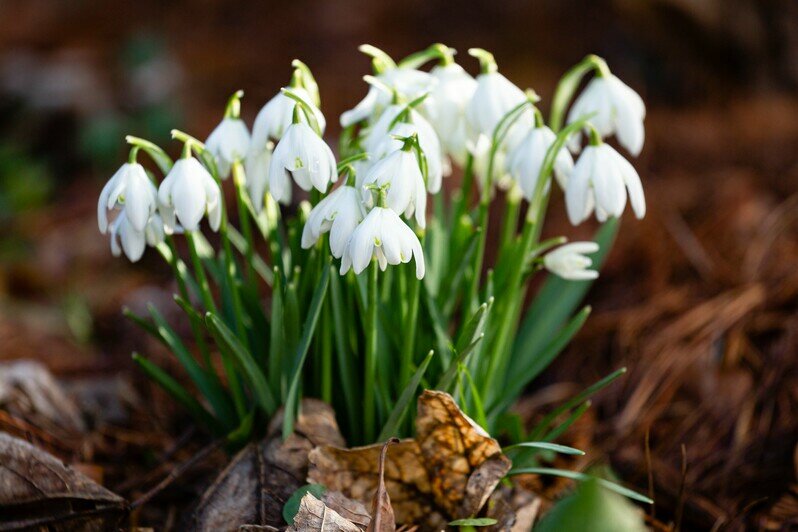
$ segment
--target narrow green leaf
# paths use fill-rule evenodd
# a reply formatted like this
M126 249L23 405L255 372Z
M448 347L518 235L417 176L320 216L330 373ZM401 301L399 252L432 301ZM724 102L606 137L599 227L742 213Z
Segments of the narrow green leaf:
M578 472L553 468L531 467L526 468L514 468L508 472L508 476L523 474L529 474L552 475L579 481L595 480L604 487L614 492L634 500L648 504L653 504L653 500L637 492L610 481L582 473Z
M206 315L206 323L218 344L225 347L234 356L253 392L257 402L269 416L273 415L277 408L274 397L263 372L255 360L231 330L214 314L209 311Z
M134 361L145 373L171 396L175 401L183 406L201 426L207 427L214 433L221 433L223 429L220 424L189 392L172 377L155 364L143 357L137 353L133 353L132 357Z
M466 365L468 361L469 356L475 351L477 347L484 338L484 333L476 337L477 338L461 352L457 353L455 358L449 365L439 380L435 387L436 390L449 391L453 383L460 365Z
M232 409L227 394L218 382L202 368L188 350L175 332L168 324L163 316L153 305L149 305L149 310L157 328L159 334L170 350L176 357L198 389L210 402L218 418L227 422L235 418L235 414Z
M284 372L282 368L284 357L284 346L285 342L284 335L283 289L284 279L279 269L274 267L274 284L272 290L271 323L271 328L268 365L271 388L277 392L280 398L284 401L286 392L283 379Z
M401 394L398 400L390 414L376 441L385 441L394 436L397 436L399 428L404 420L411 402L414 397L419 384L433 356L434 351L430 351L416 371Z
M447 523L451 526L466 527L474 527L491 526L496 524L499 522L495 519L491 518L467 518L463 519L460 519Z
M506 453L526 448L530 448L546 450L568 455L585 455L584 451L574 448L562 445L541 441L536 441L534 442L530 441L528 442L523 442L505 447L502 448L502 452Z
M283 431L283 438L288 437L293 431L298 401L299 381L311 340L313 336L327 291L330 274L330 263L327 262L313 296L304 325L302 336L298 347L291 380L284 410Z
M257 253L252 258L252 266L255 271L264 281L268 286L272 286L273 282L273 272L269 266ZM233 245L242 255L246 255L248 244L244 236L235 229L232 225L228 225L227 229L230 241Z

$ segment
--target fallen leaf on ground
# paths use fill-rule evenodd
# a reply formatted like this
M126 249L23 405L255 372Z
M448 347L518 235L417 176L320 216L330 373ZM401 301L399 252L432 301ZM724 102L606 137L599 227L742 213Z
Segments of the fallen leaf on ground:
M390 445L400 441L396 438L392 438L383 444L379 458L378 483L373 499L371 509L372 518L366 532L394 532L396 528L395 518L390 499L385 486L384 477L385 461L387 452Z
M61 531L84 530L114 530L127 512L127 505L125 500L64 464L56 458L25 441L0 432L0 530L30 529L53 529Z
M427 390L418 398L417 439L406 439L392 445L384 463L384 477L385 487L398 523L421 525L425 528L440 530L452 519L470 517L478 514L499 482L511 467L511 461L502 454L499 444L462 412L448 393ZM342 492L347 497L367 504L379 487L379 461L382 445L378 445L347 449L330 446L316 448L310 454L309 481L325 485L328 489Z
M85 426L77 406L64 392L49 370L39 362L28 360L19 360L0 364L0 407L12 414L25 420L43 429L55 432L57 434L85 432Z
M294 520L294 524L286 530L290 532L362 532L362 530L356 525L328 507L320 500L309 493L301 499L299 510Z
M339 431L332 409L322 401L304 398L294 433L283 441L281 437L281 416L279 412L271 422L267 437L260 442L250 444L239 452L203 495L194 514L192 526L194 530L212 531L237 530L244 525L283 527L282 508L294 491L304 484L307 475L309 451L319 445L343 445L343 439Z

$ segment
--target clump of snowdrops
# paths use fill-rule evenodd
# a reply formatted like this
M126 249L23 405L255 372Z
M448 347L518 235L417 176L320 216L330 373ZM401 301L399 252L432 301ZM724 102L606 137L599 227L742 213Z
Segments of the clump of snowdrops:
M266 420L284 406L284 434L291 433L301 396L319 397L333 405L350 443L370 443L411 432L414 399L423 387L451 392L464 410L489 432L515 441L552 441L588 407L587 398L623 372L613 373L559 408L528 433L508 410L529 383L544 370L582 326L591 309L579 305L614 235L627 201L638 218L645 215L645 200L639 176L627 158L604 140L612 136L626 153L636 156L643 146L645 107L638 94L612 74L604 60L590 55L563 76L548 107L547 121L535 91L523 90L502 75L493 56L483 49L468 50L480 67L475 78L454 60L454 49L435 44L398 62L373 46L360 47L373 61L366 97L340 118L342 130L336 156L324 137L327 126L316 81L306 64L294 60L291 79L258 113L251 130L240 116L243 93L237 91L229 100L220 123L203 142L181 131L172 131L183 152L174 162L160 146L129 136L130 157L103 189L98 206L99 230L110 233L112 251L136 262L148 246L154 246L172 269L178 289L175 299L192 327L193 339L181 338L153 305L147 317L125 313L166 346L185 369L185 376L175 377L137 353L134 360L209 432L241 442L256 436ZM564 237L540 241L550 195L564 193L569 220L577 225L594 215L603 224L594 241L567 243ZM525 304L530 278L548 275L529 307ZM502 208L490 208L499 197Z

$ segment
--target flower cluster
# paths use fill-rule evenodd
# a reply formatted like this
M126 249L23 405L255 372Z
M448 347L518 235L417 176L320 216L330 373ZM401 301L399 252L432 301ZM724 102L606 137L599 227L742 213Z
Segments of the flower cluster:
M645 198L639 175L622 152L637 156L644 142L644 106L639 96L610 72L604 60L590 55L566 74L556 88L546 119L536 92L516 85L500 72L493 54L481 49L468 50L480 67L475 76L455 61L455 50L437 43L398 62L372 45L360 48L372 60L365 98L340 116L340 142L336 151L328 143L319 87L307 64L294 60L290 80L259 111L250 130L241 116L242 91L232 94L220 122L204 142L175 129L172 136L182 144L182 155L174 162L161 147L131 136L129 158L103 188L97 205L100 231L110 232L112 253L137 261L148 246L155 246L172 268L177 282L177 301L189 319L196 349L191 351L154 308L149 318L133 317L175 353L204 401L198 401L160 368L140 356L135 361L216 435L247 434L284 406L284 434L290 432L301 394L320 397L345 412L351 442L370 443L409 428L403 413L421 381L456 394L460 404L486 428L499 431L508 407L580 327L590 309L577 310L587 281L594 280L628 201L637 218L645 216ZM539 242L550 196L563 192L568 219L576 226L594 215L602 224L594 242L567 243L564 237ZM530 308L525 305L530 278L542 269L552 274ZM148 172L136 159L146 153L161 172ZM218 249L202 236L204 223L217 234ZM185 263L175 235L183 235L190 260ZM228 207L223 188L233 186L236 202ZM491 232L491 219L502 213L500 231ZM503 209L490 209L493 200L504 201ZM612 137L621 151L605 142Z

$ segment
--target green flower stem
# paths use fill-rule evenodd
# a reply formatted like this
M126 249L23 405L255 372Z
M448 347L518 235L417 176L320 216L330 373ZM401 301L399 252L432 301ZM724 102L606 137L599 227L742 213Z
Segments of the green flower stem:
M415 273L414 268L404 268L405 272L399 272L399 274L405 276L410 284L409 289L409 295L407 299L409 302L407 313L405 317L405 325L402 332L403 336L403 342L400 363L400 368L399 389L403 389L407 384L411 377L414 363L413 356L415 348L416 332L420 294L421 281L415 278ZM422 235L422 248L424 244Z
M332 403L333 398L332 391L333 356L332 347L332 331L331 304L326 301L322 310L321 321L321 347L320 351L321 355L321 396L322 400L328 403Z
M195 275L197 279L200 290L200 295L202 299L205 310L211 312L216 312L216 307L205 270L196 248L194 232L190 231L186 231L185 235Z
M171 257L167 261L171 267L178 286L178 291L183 300L190 301L190 298L185 279L188 273L185 263L179 257L173 236L169 235L164 239L171 253ZM212 375L216 375L212 367L210 357L209 350L202 331L201 325L196 316L189 314L189 319L193 335L200 351L205 367Z
M579 63L566 72L560 80L557 85L552 101L549 124L551 129L556 133L561 129L564 121L565 113L585 74L592 70L596 71L599 75L609 75L609 70L605 61L601 58L592 54L587 56Z
M525 107L533 104L530 97L513 108L503 116L494 129L489 154L487 173L481 194L478 215L479 226L481 231L478 237L478 245L474 258L470 288L467 294L468 313L474 313L479 305L478 298L479 286L486 245L489 217L489 210L493 176L496 155L500 146L509 130L522 113Z
M244 169L242 163L237 159L232 166L232 175L236 191L236 197L240 223L242 232L247 244L245 252L246 266L246 278L249 283L253 293L257 293L257 285L255 276L253 272L254 268L254 242L251 225L250 217L250 213L246 205L246 192L245 188L246 178Z
M502 223L502 227L500 239L499 252L501 257L512 244L516 234L521 200L521 195L518 190L512 189L506 193L506 205Z
M365 441L371 443L375 435L375 397L377 392L376 387L376 363L378 339L377 335L378 317L378 263L374 259L369 267L367 295L367 314L365 322L366 348L364 374L364 417L363 421Z

